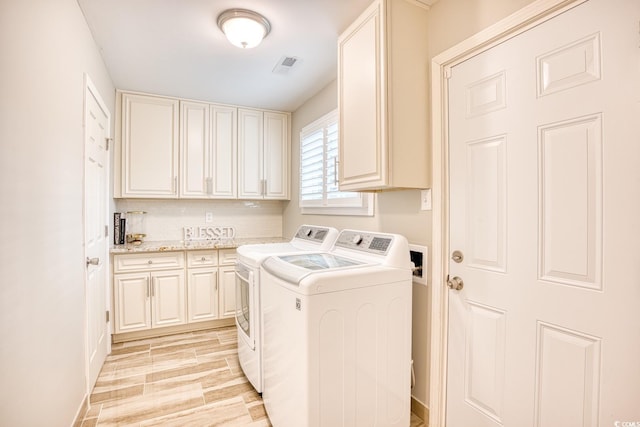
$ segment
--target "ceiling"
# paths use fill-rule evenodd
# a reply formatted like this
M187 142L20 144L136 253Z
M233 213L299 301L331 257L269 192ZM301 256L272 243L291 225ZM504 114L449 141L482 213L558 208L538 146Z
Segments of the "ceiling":
M197 100L287 111L294 111L308 99L336 78L337 62L337 37L373 0L97 0L78 0L116 88ZM216 25L217 15L229 8L242 8L254 10L267 18L272 26L271 32L257 48L243 50L231 45ZM300 58L287 73L274 73L273 69L284 56Z

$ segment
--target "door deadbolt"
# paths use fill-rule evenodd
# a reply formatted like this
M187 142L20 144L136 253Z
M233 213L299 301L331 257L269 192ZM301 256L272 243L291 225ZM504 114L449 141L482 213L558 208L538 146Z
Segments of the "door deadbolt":
M462 279L460 277L456 276L447 281L447 285L450 289L454 290L459 291L464 288L464 283Z
M459 263L460 263L463 261L464 257L463 253L461 251L457 250L455 250L452 254L451 258L454 262Z

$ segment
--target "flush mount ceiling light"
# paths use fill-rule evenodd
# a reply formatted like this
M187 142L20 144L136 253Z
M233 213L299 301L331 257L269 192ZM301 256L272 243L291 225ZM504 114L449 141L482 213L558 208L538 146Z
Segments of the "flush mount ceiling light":
M241 48L252 48L258 45L269 33L271 29L271 25L267 19L261 15L250 10L242 9L230 9L221 13L217 19L217 25L226 36L229 41L234 45Z

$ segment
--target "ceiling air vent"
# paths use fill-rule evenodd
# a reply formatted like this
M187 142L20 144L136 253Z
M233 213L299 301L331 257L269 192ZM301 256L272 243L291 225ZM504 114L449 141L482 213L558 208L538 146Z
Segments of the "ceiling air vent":
M295 57L283 56L277 63L273 70L273 73L280 74L286 74L293 68L300 63L300 58Z

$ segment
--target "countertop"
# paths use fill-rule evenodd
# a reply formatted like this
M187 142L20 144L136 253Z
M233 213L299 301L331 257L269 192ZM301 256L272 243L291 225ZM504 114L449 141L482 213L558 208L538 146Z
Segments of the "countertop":
M264 238L239 238L219 240L167 241L150 241L144 242L140 245L132 245L128 244L113 246L109 249L111 254L137 253L142 252L154 252L177 251L192 250L215 249L234 249L240 246L250 244L276 243L287 242L291 240L280 237L266 237Z

